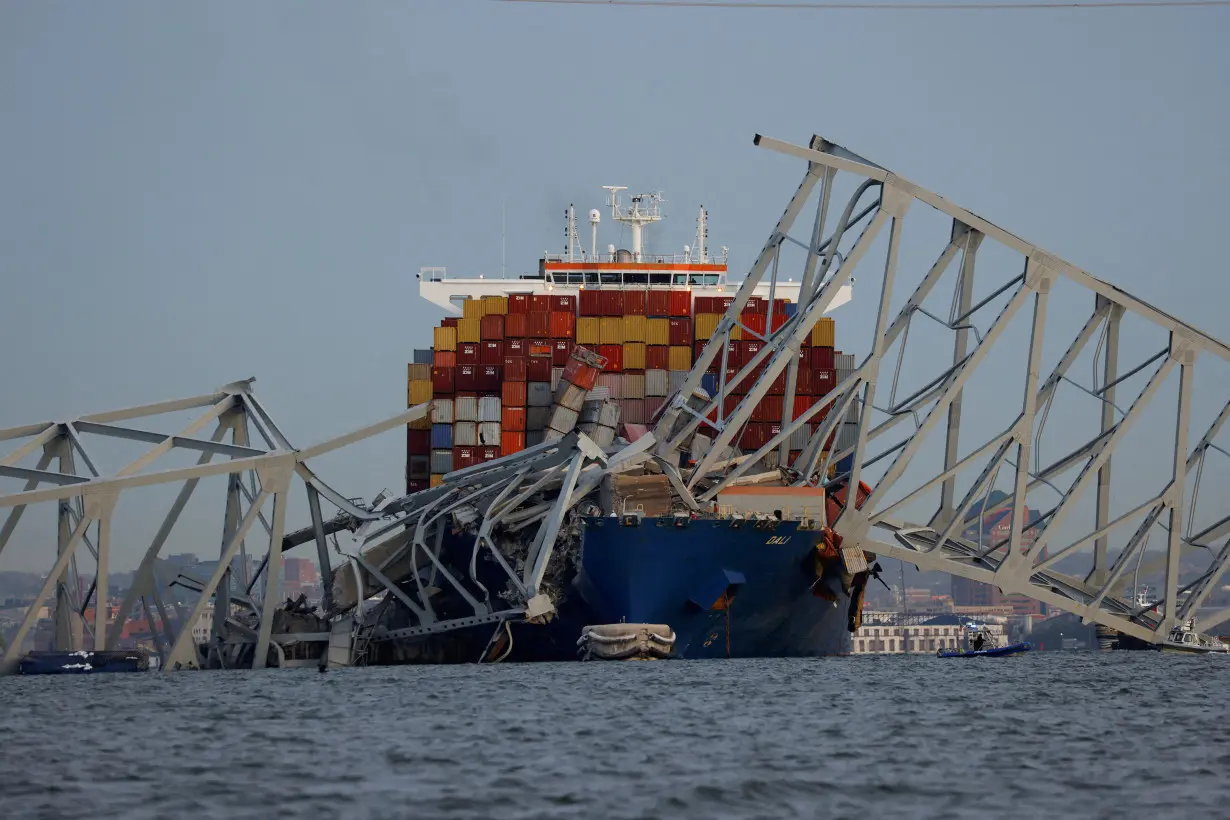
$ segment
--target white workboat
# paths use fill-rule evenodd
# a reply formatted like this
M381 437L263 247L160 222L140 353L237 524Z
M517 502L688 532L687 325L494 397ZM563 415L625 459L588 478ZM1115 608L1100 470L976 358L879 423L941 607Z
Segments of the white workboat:
M1194 628L1194 618L1175 627L1160 645L1160 649L1164 652L1195 654L1230 654L1230 645L1211 636L1197 633Z

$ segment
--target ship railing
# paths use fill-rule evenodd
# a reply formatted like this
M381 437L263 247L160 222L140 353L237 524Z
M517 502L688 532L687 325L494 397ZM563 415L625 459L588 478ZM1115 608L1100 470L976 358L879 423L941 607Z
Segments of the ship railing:
M598 264L617 263L624 264L638 262L642 264L726 264L728 259L728 250L723 248L720 255L705 254L703 257L695 253L655 254L641 252L641 260L635 260L628 251L595 254L587 253L576 253L570 258L565 254L544 254L544 262L551 263Z

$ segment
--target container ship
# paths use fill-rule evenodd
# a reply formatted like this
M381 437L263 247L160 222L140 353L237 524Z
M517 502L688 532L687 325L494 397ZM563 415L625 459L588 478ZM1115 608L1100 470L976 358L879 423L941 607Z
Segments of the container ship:
M446 314L433 331L433 347L415 350L408 368L408 407L431 403L431 414L407 429L406 489L408 495L438 487L449 473L499 459L577 429L608 450L637 439L655 419L668 397L679 391L739 289L727 282L727 248L714 255L707 249L708 213L700 208L695 243L678 254L650 254L643 248L643 230L661 219L661 194L633 195L627 208L618 201L622 187L608 186L612 219L630 229L631 247L598 249L599 210L591 210L591 247L580 244L573 207L565 212L565 252L543 255L535 273L506 277L451 277L444 268L421 268L419 294ZM730 486L717 498L713 515L684 514L664 475L619 479L598 492L582 518L572 557L557 573L557 615L546 625L521 622L509 628L503 654L510 660L575 660L577 638L586 625L642 623L670 625L677 658L807 656L844 653L858 618L867 571L855 578L813 522L827 520L818 509L836 503L821 487ZM739 318L750 333L733 332L724 357L731 376L760 351L763 337L795 315L799 283L760 284ZM835 322L826 315L815 324L799 355L794 415L827 397L854 361L835 347ZM736 442L742 451L753 453L781 431L785 393L783 376L761 401ZM788 461L792 463L818 425L812 423L790 438ZM451 532L442 548L464 555L474 537ZM702 388L713 394L721 356L702 378ZM855 429L848 419L828 443L840 447ZM576 396L575 411L559 410L564 391ZM850 299L848 285L834 298L830 311ZM750 523L763 516L777 519L771 529ZM778 453L765 457L764 470L778 468Z

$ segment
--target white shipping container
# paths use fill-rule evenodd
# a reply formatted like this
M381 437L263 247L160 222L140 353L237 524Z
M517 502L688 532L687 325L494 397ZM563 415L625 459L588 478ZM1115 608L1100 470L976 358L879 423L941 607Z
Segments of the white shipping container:
M497 397L481 397L478 401L478 422L495 422L497 423L501 421L501 399Z
M453 440L454 446L460 447L471 446L478 446L478 441L477 424L474 422L458 422L454 425L453 434Z
M452 424L454 421L454 403L452 399L442 398L433 399L431 415L432 423L439 424Z
M604 386L596 386L588 392L586 397L587 401L601 401L610 398L609 389Z
M556 392L556 404L577 411L581 411L586 399L586 391L582 388L567 382L562 382Z
M616 401L610 400L606 400L602 406L598 418L598 423L603 426L612 428L613 429L617 427L620 419L620 406Z
M594 433L586 433L597 445L604 448L612 445L614 440L615 432L612 428L599 425L593 425Z
M479 446L499 446L501 441L501 428L499 422L482 422L478 424L478 442Z
M586 400L583 405L579 415L579 423L584 424L597 424L602 405L601 401Z
M549 424L549 428L559 432L566 433L570 432L575 428L579 414L574 410L560 406L556 406L553 413Z
M545 442L557 441L563 437L566 433L553 429L549 428L539 434Z
M564 368L552 368L551 375L551 387L553 394L558 388L563 374Z
M663 397L668 395L670 391L670 376L668 371L659 369L652 369L645 372L645 395L648 397Z
M789 437L789 450L803 450L808 440L808 425L804 424Z
M850 371L855 368L855 358L854 354L848 354L840 353L835 355L835 369Z
M669 393L673 394L681 389L688 376L688 371L670 371L670 376Z
M598 376L596 386L606 388L608 392L608 398L615 399L623 398L622 389L622 379L620 374L603 373Z
M858 424L859 420L859 415L860 413L858 401L852 401L847 409L844 421L848 423Z
M546 427L551 415L551 407L529 407L527 411L527 431L540 431Z
M477 397L470 396L468 397L457 397L454 402L454 418L455 422L478 422L478 401Z
M531 447L540 444L544 443L544 434L543 430L540 429L536 430L529 430L526 434L526 441L527 447Z
M852 447L856 444L858 432L858 425L849 422L841 423L834 447L839 451Z
M623 398L628 399L644 399L645 395L645 375L642 373L625 373L622 377L622 386Z

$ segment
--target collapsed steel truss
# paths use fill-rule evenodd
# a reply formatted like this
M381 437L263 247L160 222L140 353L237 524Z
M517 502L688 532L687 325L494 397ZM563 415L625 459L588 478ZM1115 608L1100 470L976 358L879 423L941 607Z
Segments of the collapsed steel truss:
M777 449L785 457L788 440L807 423L817 425L790 474L797 484L817 484L833 465L843 465L831 484L868 482L871 495L860 508L849 504L832 526L845 542L931 570L993 584L1005 592L1020 593L1146 641L1157 642L1177 623L1193 621L1200 632L1230 620L1230 609L1196 616L1230 563L1230 501L1198 495L1201 476L1210 454L1227 453L1214 442L1230 412L1230 384L1219 367L1230 359L1227 345L858 155L816 136L807 148L758 136L755 144L808 162L804 178L685 384L657 419L658 457L676 461L677 451L692 448L698 464L690 473L675 472L677 488L695 509ZM792 418L800 343L874 248L883 259L874 330L868 350L828 396ZM1116 451L1145 459L1127 435L1177 369L1172 446L1134 473L1133 485L1154 477L1159 486L1138 503L1112 505L1111 459ZM798 312L776 331L761 336L740 324L740 315L755 287L769 276L770 290L784 272L781 252L792 244L805 249ZM903 306L893 308L905 278L898 265L905 217L916 200L948 218L935 263L914 279ZM1001 371L1010 382L997 394L1010 399L962 409L970 379L991 369L987 362L1014 319L1032 301L1024 366ZM951 365L926 377L913 395L897 398L912 327L921 318L931 319L950 335ZM1091 396L1097 434L1044 467L1029 468L1051 411L1069 427L1081 410L1061 403L1072 396ZM729 447L782 372L787 382L781 432L753 454L732 458ZM1157 569L1158 559L1143 561L1151 531L1165 537L1163 598L1140 605L1121 594L1126 577ZM975 262L993 244L1014 255L1020 272L986 289L987 295L974 303ZM1143 327L1131 339L1158 332L1162 349L1129 370L1119 366L1120 327L1129 315ZM1020 412L980 445L963 448L962 425L1020 398ZM1052 291L1061 284L1072 293L1057 304L1067 308L1080 298L1092 311L1073 338L1047 320ZM1198 359L1214 420L1194 447L1188 440ZM727 343L735 329L764 342L763 349L736 374L727 376ZM1011 512L1010 536L988 544L966 538L968 527ZM959 256L948 318L926 308L926 300ZM841 171L857 179L831 234L826 234L831 199ZM1099 331L1092 387L1080 386L1068 373ZM1069 540L1061 535L1096 484L1091 530ZM816 215L808 242L788 233L818 185ZM1044 490L1060 495L1048 512L1025 522L1024 509ZM719 359L718 388L707 402L695 397L707 368ZM1048 376L1042 376L1043 349L1057 337L1067 346ZM1007 498L990 507L987 500L1005 465L1012 471ZM858 433L831 447L835 432L851 417ZM1134 521L1139 525L1117 551L1110 539ZM884 436L912 420L915 427L889 446ZM1153 368L1124 411L1123 393ZM910 491L900 491L907 469L917 474ZM921 524L897 517L924 508ZM1200 570L1180 573L1184 559L1202 564ZM1197 525L1197 499L1213 502L1199 509L1205 524ZM1022 546L1026 528L1036 533L1034 543ZM713 445L694 448L698 431ZM931 433L946 418L942 442ZM927 461L928 438L937 442ZM860 223L861 233L843 245ZM959 481L969 488L957 498Z
M93 649L115 649L122 621L108 627L108 602L112 515L125 490L182 482L182 488L141 560L120 608L120 619L129 616L139 600L153 632L164 669L224 665L229 642L254 645L251 666L264 668L271 648L280 655L280 640L301 640L310 636L274 634L274 611L280 603L282 552L313 540L317 545L323 574L329 574L326 535L376 519L378 515L338 494L313 473L306 461L421 417L428 412L427 405L412 408L390 419L303 450L293 448L251 390L252 379L231 384L206 395L90 415L75 419L0 430L0 440L18 443L17 448L0 459L0 477L26 481L23 491L0 496L0 509L9 509L0 536L0 553L5 549L28 506L54 502L58 508L57 555L33 604L0 659L0 674L12 673L19 660L19 649L44 603L55 593L55 648L64 651L83 649L75 623L93 606L93 622L82 625L91 632ZM188 613L167 605L154 578L154 564L201 479L221 475L229 476L220 557L210 579L192 589L199 595ZM143 455L110 474L101 474L91 453L92 436L153 444ZM245 541L258 519L268 534L268 554L252 578L245 578L234 560L245 552ZM285 534L286 504L294 475L305 487L313 524L304 530ZM150 430L158 416L203 408L204 412L177 434ZM84 542L94 562L94 581L82 597L77 582L77 553ZM156 462L175 449L201 453L196 466L156 470ZM211 635L204 653L193 637L193 627L211 600L215 603ZM337 507L338 514L326 521L321 513L321 496ZM248 613L255 630L231 617L240 610ZM20 462L42 451L36 467L22 467ZM258 606L251 595L263 581L263 595ZM253 430L265 444L262 448L251 443ZM272 523L261 511L272 501ZM215 428L208 438L197 437L211 426Z

